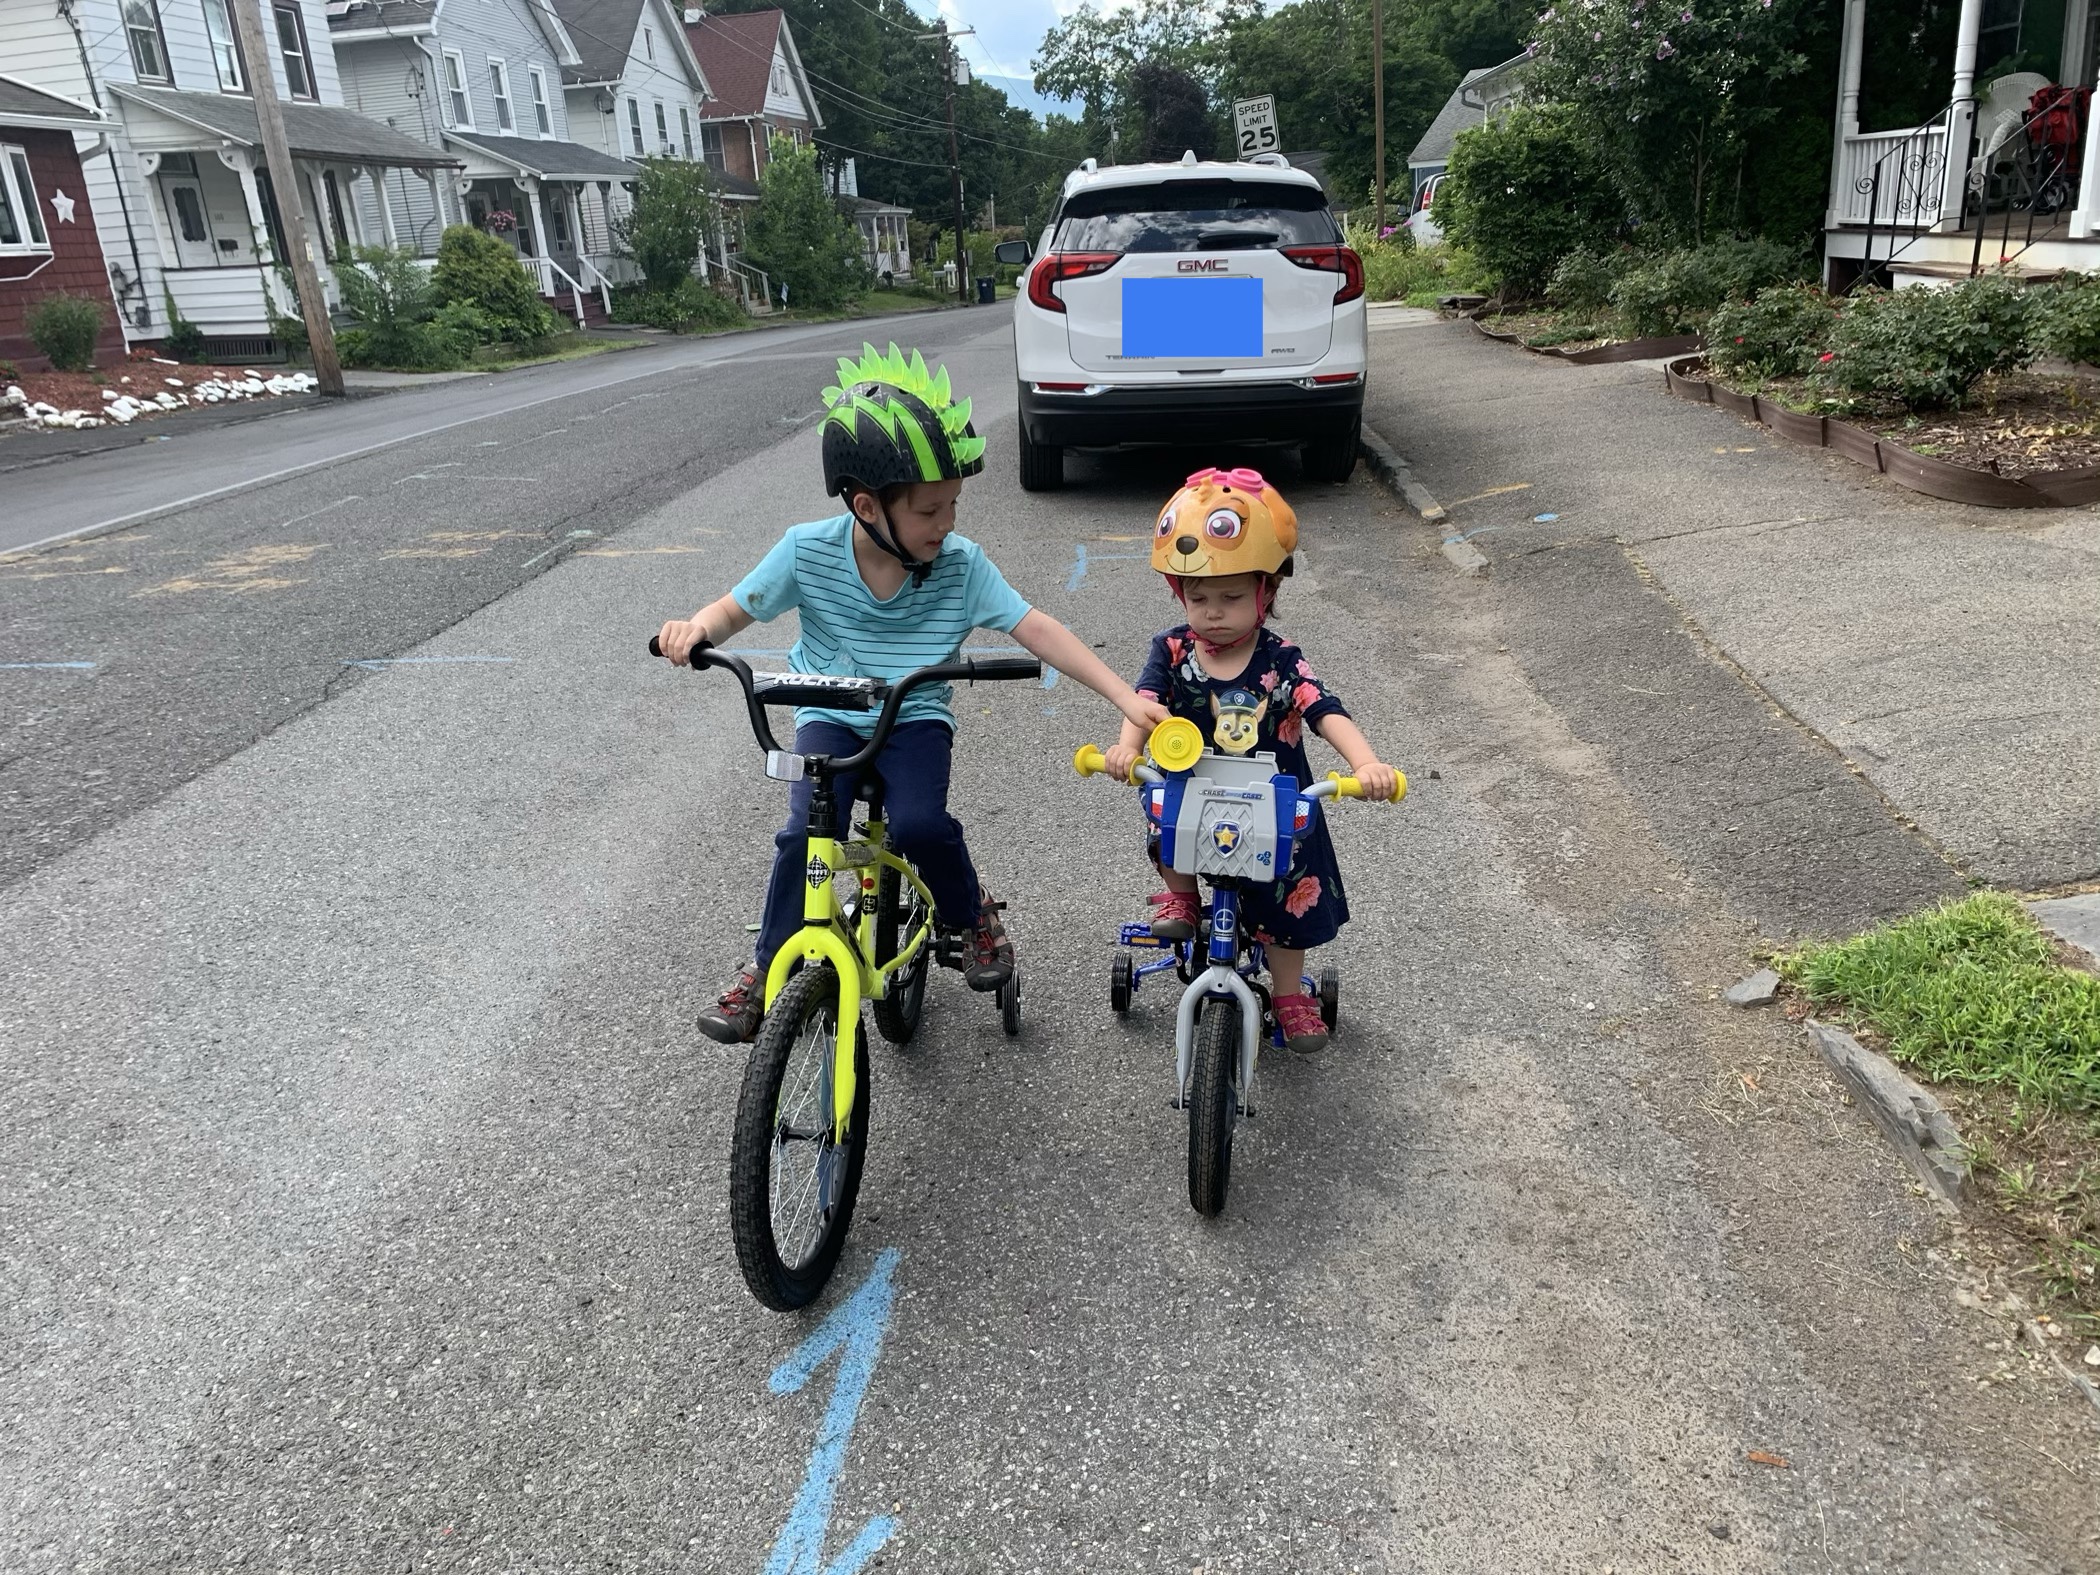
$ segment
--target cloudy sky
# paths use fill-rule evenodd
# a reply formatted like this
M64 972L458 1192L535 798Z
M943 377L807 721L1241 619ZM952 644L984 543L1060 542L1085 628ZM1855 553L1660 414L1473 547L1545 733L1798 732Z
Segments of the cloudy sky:
M1043 36L1062 16L1080 7L1081 0L906 0L911 7L932 21L943 15L955 26L975 29L974 36L962 41L961 47L974 68L982 75L1026 79L1032 76L1031 62ZM1117 9L1129 0L1097 0L1102 9Z

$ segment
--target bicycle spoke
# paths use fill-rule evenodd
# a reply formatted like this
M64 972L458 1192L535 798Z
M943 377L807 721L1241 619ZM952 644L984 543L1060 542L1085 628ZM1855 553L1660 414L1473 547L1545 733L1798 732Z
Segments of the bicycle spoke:
M822 1184L831 1147L831 1012L813 1017L795 1045L790 1073L795 1080L792 1096L783 1090L772 1149L769 1204L776 1250L790 1268L800 1267L822 1242ZM806 1158L795 1149L806 1145Z

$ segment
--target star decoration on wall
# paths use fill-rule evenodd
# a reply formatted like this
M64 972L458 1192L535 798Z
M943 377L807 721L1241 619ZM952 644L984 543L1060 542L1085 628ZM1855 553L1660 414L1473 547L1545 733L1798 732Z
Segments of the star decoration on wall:
M74 214L77 201L60 190L54 190L50 200L59 222L69 224L74 223Z

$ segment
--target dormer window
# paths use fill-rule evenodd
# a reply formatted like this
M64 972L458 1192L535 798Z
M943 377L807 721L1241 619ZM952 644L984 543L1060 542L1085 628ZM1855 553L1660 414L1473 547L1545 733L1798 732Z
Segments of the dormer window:
M645 25L642 30L646 59L652 62L655 60L654 41L653 30Z
M784 60L776 54L772 68L770 89L773 95L779 97L786 97L790 90L789 76Z

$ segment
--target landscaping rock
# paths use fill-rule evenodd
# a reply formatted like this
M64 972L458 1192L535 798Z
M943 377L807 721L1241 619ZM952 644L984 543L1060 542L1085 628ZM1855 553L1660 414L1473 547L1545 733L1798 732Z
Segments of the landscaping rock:
M1781 982L1780 977L1775 971L1767 968L1758 970L1728 989L1724 995L1728 1003L1740 1007L1767 1005L1775 999Z
M1970 1186L1966 1147L1954 1123L1934 1097L1900 1071L1891 1061L1859 1043L1852 1035L1811 1020L1808 1025L1826 1061L1837 1071L1929 1190L1945 1202L1954 1203L1967 1196Z

